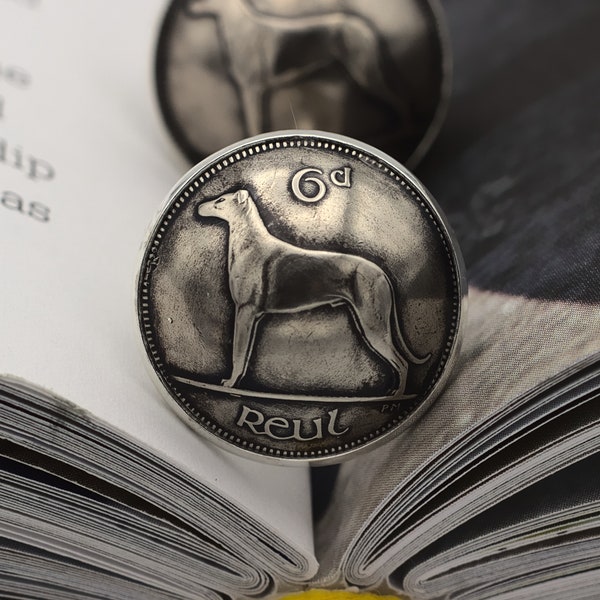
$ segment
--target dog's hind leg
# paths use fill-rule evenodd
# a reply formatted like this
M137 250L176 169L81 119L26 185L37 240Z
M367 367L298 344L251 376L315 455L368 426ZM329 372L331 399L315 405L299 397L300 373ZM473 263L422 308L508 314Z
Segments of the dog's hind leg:
M354 288L354 297L350 303L354 317L365 340L372 350L389 364L397 374L399 380L396 392L403 396L405 391L408 369L408 362L396 349L391 328L391 317L394 304L391 287L387 278L383 272L378 269L374 272L375 265L357 269L357 276Z
M239 381L244 375L247 369L254 342L255 334L257 325L262 315L257 315L254 307L250 305L245 305L236 309L234 328L232 359L232 371L230 377L222 381L222 385L226 387L235 387Z
M398 386L394 392L403 395L405 391L408 369L408 363L395 349L389 327L384 323L385 319L381 319L376 315L374 319L372 312L360 312L355 310L356 318L360 326L365 340L373 351L387 362L394 370L398 377Z
M383 49L377 35L372 28L360 19L349 19L340 29L342 43L335 50L336 57L344 66L351 78L360 86L374 96L387 104L400 114L403 123L410 123L410 108L403 94L398 93L387 80L385 73L385 62L382 55ZM397 72L394 77L399 77Z

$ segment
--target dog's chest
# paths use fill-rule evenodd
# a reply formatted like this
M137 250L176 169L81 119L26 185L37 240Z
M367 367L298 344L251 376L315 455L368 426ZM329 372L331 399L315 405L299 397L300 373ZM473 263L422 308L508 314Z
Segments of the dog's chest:
M228 260L229 282L230 291L233 299L236 304L244 303L248 301L260 291L260 284L262 280L262 262L256 250L251 247L240 249L233 246L229 248Z

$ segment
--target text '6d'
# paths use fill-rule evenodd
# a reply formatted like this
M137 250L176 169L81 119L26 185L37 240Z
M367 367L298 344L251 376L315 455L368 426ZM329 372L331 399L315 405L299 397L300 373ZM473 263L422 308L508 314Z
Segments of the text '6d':
M327 178L323 170L315 167L308 167L300 170L295 173L291 180L291 186L292 192L297 199L303 202L312 203L318 202L324 198L328 189ZM341 168L330 170L328 177L329 181L335 186L340 187L350 188L352 184L351 179L352 169L346 166Z

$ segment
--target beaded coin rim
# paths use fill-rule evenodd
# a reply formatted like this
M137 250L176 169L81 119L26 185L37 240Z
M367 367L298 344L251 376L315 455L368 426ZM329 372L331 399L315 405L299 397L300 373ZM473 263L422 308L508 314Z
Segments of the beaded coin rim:
M430 406L445 385L458 357L465 321L467 285L463 260L453 233L435 200L418 180L404 167L393 158L366 144L342 135L310 130L287 130L263 134L245 139L209 156L187 172L170 191L150 229L142 249L141 266L137 276L135 299L136 316L140 329L140 338L152 380L169 406L197 432L207 439L227 450L243 456L261 461L281 464L322 465L340 462L381 445L407 427ZM184 396L177 389L177 383L165 370L152 339L153 330L144 283L147 277L148 265L154 258L154 249L159 247L166 226L202 183L228 166L255 154L285 148L310 146L328 150L334 150L367 162L392 177L410 193L425 209L441 236L453 271L453 320L451 330L454 336L447 339L444 359L440 364L438 372L424 393L385 426L357 440L315 451L284 451L261 444L244 443L217 423L210 422L208 418L198 418L196 409L189 405ZM355 400L350 396L347 401L351 403ZM233 388L230 393L236 395Z

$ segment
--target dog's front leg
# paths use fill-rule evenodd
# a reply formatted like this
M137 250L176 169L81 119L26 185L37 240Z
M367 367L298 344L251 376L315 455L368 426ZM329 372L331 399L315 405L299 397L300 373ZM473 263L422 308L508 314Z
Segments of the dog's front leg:
M240 85L239 90L243 113L245 122L246 133L249 137L263 133L265 117L264 119L265 104L262 90L255 84Z
M236 313L234 327L232 362L233 364L230 378L222 380L222 385L226 387L235 387L246 371L252 349L257 322L261 318L257 314L254 306L250 305L246 305L236 308Z

